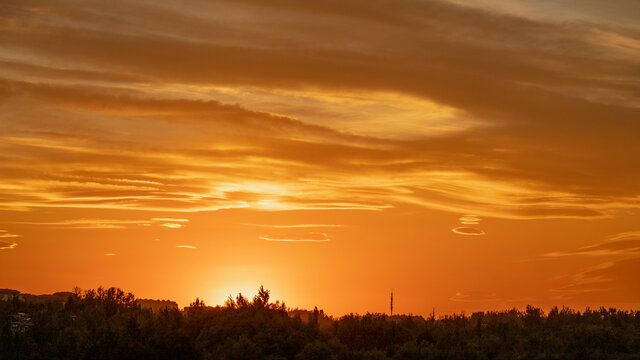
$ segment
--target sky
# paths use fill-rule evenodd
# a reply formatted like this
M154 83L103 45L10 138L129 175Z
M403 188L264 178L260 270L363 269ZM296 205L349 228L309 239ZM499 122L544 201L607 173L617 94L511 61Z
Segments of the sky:
M640 3L634 0L499 1L493 0L335 0L319 1L269 0L165 1L4 0L0 5L0 287L38 294L115 285L141 298L172 299L185 306L198 297L210 305L222 304L229 294L253 295L261 284L290 307L320 308L333 315L389 311L389 292L394 291L394 312L424 315L542 306L640 308L640 57Z

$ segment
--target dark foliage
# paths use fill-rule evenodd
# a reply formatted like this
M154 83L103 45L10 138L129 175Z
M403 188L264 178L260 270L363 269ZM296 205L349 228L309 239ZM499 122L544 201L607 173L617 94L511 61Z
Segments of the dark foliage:
M529 307L524 311L517 310L449 316L439 319L396 315L392 319L382 314L348 315L336 320L329 319L316 309L303 321L300 316L290 316L283 303L269 303L269 292L262 287L252 301L241 295L228 299L224 307L208 307L198 299L182 311L168 309L155 313L136 304L133 295L116 288L79 291L66 302L28 303L15 298L11 301L0 301L0 359L289 359L598 359L640 359L640 312L601 309L579 312L565 308L555 308L546 315L540 309Z

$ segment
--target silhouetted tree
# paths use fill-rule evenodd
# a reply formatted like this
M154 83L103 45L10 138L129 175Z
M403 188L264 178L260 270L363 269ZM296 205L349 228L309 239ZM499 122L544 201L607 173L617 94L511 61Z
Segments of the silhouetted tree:
M193 308L197 309L198 308L205 308L206 306L205 302L201 300L197 297L195 301L191 303L190 302L190 307Z
M237 308L246 308L249 306L249 302L247 298L242 295L242 293L239 293L236 298L236 301L235 301Z
M270 293L269 290L265 290L263 286L262 284L258 290L258 293L254 296L252 304L255 308L261 308L266 307L270 304L268 302L270 297Z
M581 312L566 308L552 308L546 316L541 309L529 306L522 312L515 309L505 311L449 315L438 319L396 315L392 323L385 314L346 315L338 319L327 318L316 306L305 324L300 318L301 310L286 311L283 303L270 304L269 291L261 287L251 303L241 294L228 298L224 307L208 307L198 298L182 311L167 308L154 312L136 305L134 295L116 288L88 290L76 289L64 304L60 302L39 303L22 301L16 295L8 301L0 301L0 359L224 359L427 359L640 359L640 312L603 308ZM19 321L28 318L31 326L20 326ZM322 326L326 322L332 326Z
M225 301L225 306L229 309L235 309L236 307L236 303L234 299L230 294L227 299Z

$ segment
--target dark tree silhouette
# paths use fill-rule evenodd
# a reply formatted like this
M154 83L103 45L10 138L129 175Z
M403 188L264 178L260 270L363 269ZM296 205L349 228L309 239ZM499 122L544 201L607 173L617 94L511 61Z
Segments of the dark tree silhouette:
M394 315L393 322L384 314L349 315L336 319L326 316L322 310L287 310L283 302L270 303L270 293L262 285L251 302L241 294L228 298L224 306L209 307L198 298L182 311L166 307L156 312L136 304L134 295L116 288L88 290L75 289L65 302L25 302L15 296L8 301L0 301L0 359L225 359L548 359L640 359L640 312L603 308L581 312L565 308L554 308L546 315L541 309L529 306L524 311L478 312L470 316L453 314L442 318ZM306 321L301 320L301 314L307 314Z

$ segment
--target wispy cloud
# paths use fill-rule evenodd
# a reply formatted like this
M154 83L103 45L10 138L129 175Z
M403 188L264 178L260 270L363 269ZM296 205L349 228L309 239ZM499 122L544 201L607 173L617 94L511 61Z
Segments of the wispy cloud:
M561 252L554 252L543 254L542 257L554 258L572 256L612 257L615 256L640 256L640 231L634 231L616 234L608 237L602 242L572 250Z
M254 1L211 5L222 11L199 11L200 2L179 9L136 0L123 5L128 11L117 11L103 4L86 4L81 17L71 1L48 2L36 0L28 5L10 2L11 26L5 26L0 45L5 48L0 73L2 149L1 165L0 210L23 211L55 208L189 212L244 208L266 211L311 210L384 210L410 205L505 218L604 218L622 209L638 209L640 170L624 158L640 151L637 139L638 68L633 29L603 23L549 22L540 17L524 18L509 12L499 14L440 1L411 1L383 2L373 10L366 1L354 1L348 14L340 6L285 1L267 5ZM275 32L266 32L243 15L257 13ZM281 11L291 14L283 31ZM140 14L145 22L134 21L129 14ZM124 28L114 32L113 18ZM541 47L532 56L530 43ZM354 22L364 31L351 32ZM426 43L430 51L418 51ZM322 44L307 50L308 44Z
M141 220L132 220L110 219L99 219L78 219L54 221L30 222L12 222L15 224L39 226L58 228L75 229L122 229L134 226L141 226L150 225L151 221Z
M18 246L18 243L5 241L0 241L0 250L8 250L13 249ZM7 230L0 230L0 238L5 239L13 238L22 237L21 235L13 234L11 233Z
M567 251L547 253L538 258L558 261L571 257L577 258L583 268L575 272L562 276L558 276L553 280L560 284L551 290L556 294L555 298L559 300L567 300L578 299L600 301L610 298L625 298L629 296L635 297L640 296L640 287L637 283L636 275L640 270L640 231L635 231L613 234L598 243Z
M457 227L452 229L453 232L460 235L479 236L485 235L485 232L479 229L468 227Z
M0 227L29 237L17 250L4 252L12 261L21 261L22 251L34 249L38 254L56 246L47 240L91 241L98 255L115 250L110 241L163 238L153 248L178 245L183 255L232 250L217 241L189 252L196 236L217 230L224 237L253 238L273 252L319 246L323 251L362 249L372 254L390 246L437 258L440 251L463 242L479 254L497 248L507 258L481 263L483 275L516 257L536 256L530 252L544 248L534 260L544 259L546 268L517 273L534 262L513 264L514 272L494 281L530 275L536 288L563 289L552 293L559 296L640 297L631 274L637 274L640 246L634 234L585 243L582 237L592 226L596 234L631 224L640 209L640 62L636 15L639 3L633 0L602 8L601 1L499 2L494 0L181 1L179 5L165 1L129 0L113 5L104 1L51 0L3 1L0 19ZM458 302L526 297L529 293L495 287L498 294L442 289L438 297ZM8 231L0 232L3 249L14 248L20 239ZM537 242L530 227L549 224L549 237ZM457 241L430 246L438 230ZM457 251L442 251L443 269ZM550 271L564 276L547 280ZM180 242L171 242L174 235L184 236Z
M0 230L0 238L10 238L23 237L20 235L10 233L8 230Z
M265 235L260 237L260 239L268 241L277 242L291 242L314 243L320 243L327 242L331 241L332 237L325 233L319 232L308 232L308 233L296 235Z
M286 225L276 224L243 224L243 225L260 227L275 228L283 229L292 228L331 228L346 227L346 225L334 224L290 224Z
M494 302L501 301L501 299L497 297L495 293L483 291L462 291L457 293L453 296L448 299L456 302Z
M0 241L0 250L6 250L15 248L15 247L19 245L16 243L11 243L3 241Z
M481 220L480 218L474 215L465 215L459 219L461 223L461 224L468 225L478 225Z
M478 225L481 220L478 216L474 215L465 215L461 217L460 216L459 220L463 226L456 227L452 229L453 232L460 235L477 236L482 236L486 234L483 230L473 227L465 226L468 225Z

